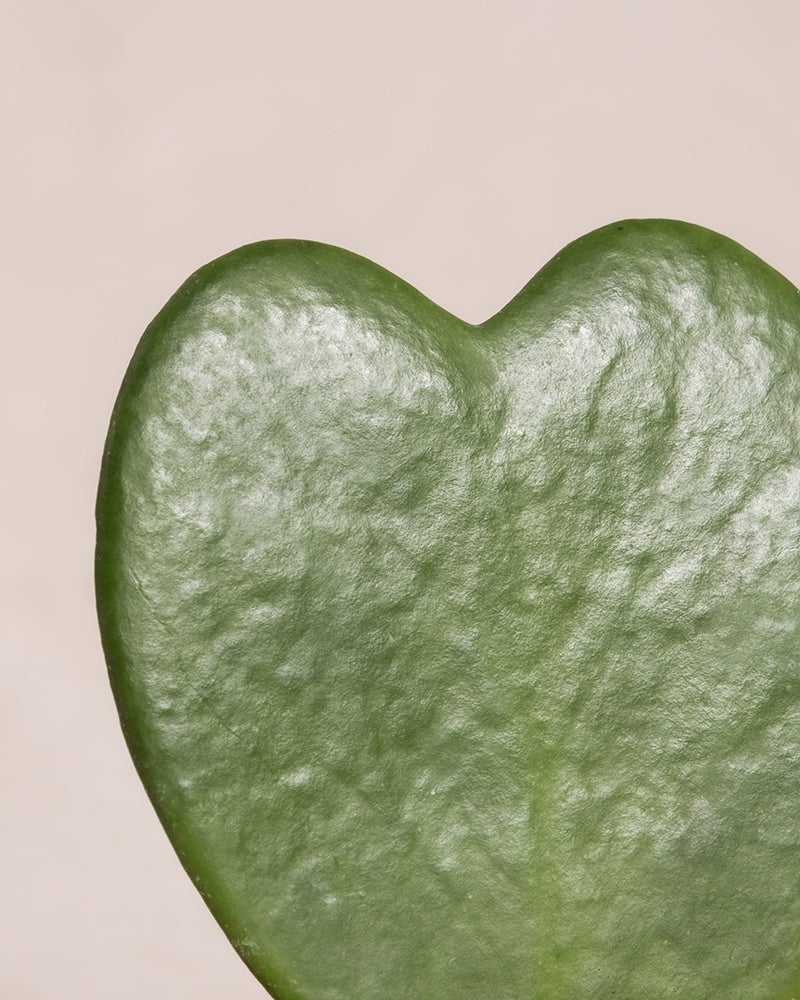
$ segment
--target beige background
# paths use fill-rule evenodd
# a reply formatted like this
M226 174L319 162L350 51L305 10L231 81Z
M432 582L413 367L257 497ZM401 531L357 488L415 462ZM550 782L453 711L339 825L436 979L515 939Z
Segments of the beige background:
M32 0L4 5L0 38L0 285L2 309L2 630L0 634L0 997L9 1000L126 1000L137 997L243 1000L265 996L224 939L179 867L132 770L107 686L94 616L92 588L93 501L104 434L116 390L142 328L187 274L209 259L250 240L295 235L339 244L374 258L465 318L478 321L496 310L565 242L596 226L627 216L671 216L698 222L735 237L800 284L800 59L800 7L795 0L642 2L381 0L226 0L224 4L195 0Z

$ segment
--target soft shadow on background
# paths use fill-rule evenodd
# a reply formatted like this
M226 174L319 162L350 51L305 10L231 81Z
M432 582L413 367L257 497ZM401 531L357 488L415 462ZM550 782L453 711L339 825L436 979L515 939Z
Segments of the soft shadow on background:
M2 377L2 629L0 633L0 862L2 878L0 996L12 1000L132 1000L139 997L244 1000L265 996L209 916L172 852L129 762L108 688L94 613L92 579L94 494L107 421L125 366L145 325L191 270L242 243L273 237L302 237L341 245L374 259L465 319L478 322L498 310L566 241L621 217L667 216L702 224L737 239L800 285L800 125L798 121L800 8L795 2L562 2L406 0L277 3L272 0L140 0L136 3L34 1L7 7L0 41Z

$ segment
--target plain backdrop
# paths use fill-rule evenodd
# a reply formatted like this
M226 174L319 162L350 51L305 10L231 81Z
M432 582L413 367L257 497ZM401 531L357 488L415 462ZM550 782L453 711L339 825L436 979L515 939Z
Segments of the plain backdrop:
M29 0L4 4L0 41L0 200L2 607L0 682L0 999L9 1000L130 1000L141 997L246 1000L265 996L215 924L175 858L130 764L107 683L93 605L93 506L104 435L117 389L140 332L184 278L204 262L245 242L289 235L335 243L375 259L466 320L480 321L494 312L570 239L624 216L667 216L699 223L732 236L800 284L800 58L800 7L795 0L604 1L478 0L293 0L136 0Z

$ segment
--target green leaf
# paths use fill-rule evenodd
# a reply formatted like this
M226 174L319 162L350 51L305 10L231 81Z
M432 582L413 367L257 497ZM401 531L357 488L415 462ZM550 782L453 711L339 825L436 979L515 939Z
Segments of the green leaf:
M242 958L278 1000L571 1000L615 994L637 1000L790 1000L800 977L800 292L743 248L706 230L671 221L628 221L597 231L565 248L503 311L479 327L463 323L375 264L333 247L281 240L244 247L197 271L147 329L128 371L112 418L98 498L97 592L102 635L121 720L137 768L179 857Z

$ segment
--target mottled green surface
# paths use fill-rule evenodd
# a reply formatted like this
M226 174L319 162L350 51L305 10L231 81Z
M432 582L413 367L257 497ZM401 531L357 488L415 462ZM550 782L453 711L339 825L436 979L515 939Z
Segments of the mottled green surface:
M633 221L601 229L564 249L501 313L477 328L450 316L382 268L330 246L285 241L245 246L191 277L148 329L130 367L112 420L99 493L98 598L104 643L125 734L145 785L181 859L241 955L278 1000L596 1000L793 1000L800 981L800 293L734 242L683 223Z

